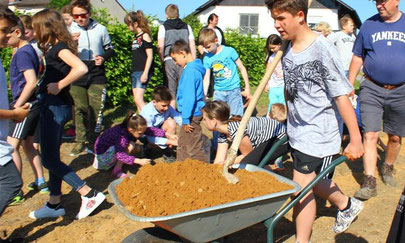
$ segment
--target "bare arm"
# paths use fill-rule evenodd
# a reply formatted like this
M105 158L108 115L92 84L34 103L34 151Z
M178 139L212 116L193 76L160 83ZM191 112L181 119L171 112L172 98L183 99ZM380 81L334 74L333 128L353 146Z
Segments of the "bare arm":
M203 45L198 45L197 48L201 56L204 52L204 48Z
M19 107L25 104L28 100L34 93L36 88L37 78L35 71L32 69L28 69L23 72L24 77L26 80L26 84L22 92L14 105L14 107Z
M191 54L194 60L195 58L196 60L196 51L195 40L193 39L189 39L189 46L191 53Z
M354 85L354 83L359 72L361 67L362 67L363 63L363 58L355 55L353 55L349 69L349 75L348 79L351 84Z
M29 104L27 103L23 105L23 106L15 108L16 109L10 110L0 109L0 119L11 119L16 122L20 122L24 120L24 118L28 115L29 109Z
M77 80L89 71L86 65L75 55L69 50L67 49L63 49L58 53L58 57L68 65L72 68L71 69L67 76L63 79L56 83L52 83L48 84L48 93L54 95L58 94L61 90Z
M157 46L158 44L158 50L159 56L163 64L164 58L164 38L159 38L158 41Z
M361 137L355 113L350 101L347 95L343 95L341 96L333 98L337 105L339 112L343 119L349 131L350 138L350 142L345 149L344 153L348 155L348 158L352 160L360 158L364 154L364 150Z
M248 99L248 101L251 97L250 92L250 88L248 75L247 71L245 67L239 57L235 62L241 73L243 80L244 80L245 88L246 96L247 94L246 99Z
M235 163L240 163L246 155L248 155L251 151L252 153L253 147L250 140L248 136L244 136L241 141L239 148L241 155L237 156L235 160Z
M218 143L217 151L216 156L214 162L214 164L222 164L226 161L225 160L227 154L227 151L229 146L228 143Z
M210 69L206 69L206 73L205 73L203 81L204 95L207 96L208 90L210 83L210 79L211 71Z
M141 77L141 82L146 82L147 80L148 74L150 70L153 59L153 50L154 49L150 48L145 49L145 50L147 57L143 73ZM150 36L148 35L150 34L145 33L143 37L144 40L148 42L150 42L152 41Z

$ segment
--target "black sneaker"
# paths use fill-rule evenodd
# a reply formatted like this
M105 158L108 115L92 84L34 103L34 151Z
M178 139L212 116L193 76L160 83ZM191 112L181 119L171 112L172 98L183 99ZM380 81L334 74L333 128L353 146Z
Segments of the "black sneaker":
M167 147L164 152L163 157L165 161L165 162L170 163L174 162L176 159L176 154L173 148L171 148Z
M41 183L41 184L37 186L35 183L36 182L33 182L28 185L27 184L27 189L31 191L39 191L39 193L44 194L50 193L49 192L49 190L47 182Z
M22 190L21 189L18 193L12 200L9 204L9 206L13 206L18 205L24 202L25 200L24 195Z
M176 159L176 157L174 156L169 156L164 154L163 157L164 161L168 163L171 163L175 161Z

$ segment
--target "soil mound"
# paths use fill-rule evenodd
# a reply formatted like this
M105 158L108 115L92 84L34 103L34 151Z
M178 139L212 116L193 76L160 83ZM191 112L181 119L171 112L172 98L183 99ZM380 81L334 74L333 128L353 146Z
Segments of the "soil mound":
M183 162L165 163L158 163L154 165L145 165L131 178L125 178L121 184L116 189L118 198L126 207L129 211L138 216L150 217L165 216L227 203L292 189L292 186L278 181L274 176L264 172L251 172L244 170L237 170L235 174L239 177L239 181L236 185L228 183L221 173L223 166L219 165L209 164L202 162L189 159Z

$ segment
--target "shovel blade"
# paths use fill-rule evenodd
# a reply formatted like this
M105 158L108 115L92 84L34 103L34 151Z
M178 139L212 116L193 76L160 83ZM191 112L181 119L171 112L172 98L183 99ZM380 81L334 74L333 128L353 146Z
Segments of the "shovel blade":
M228 182L229 183L233 184L237 184L239 181L238 177L228 172L228 168L226 167L225 166L223 171L222 174Z

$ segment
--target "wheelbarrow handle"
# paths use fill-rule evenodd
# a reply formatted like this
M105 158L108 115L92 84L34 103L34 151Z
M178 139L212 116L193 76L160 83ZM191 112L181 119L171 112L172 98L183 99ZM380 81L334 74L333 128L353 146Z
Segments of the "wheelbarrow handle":
M336 159L330 164L311 181L304 189L287 204L277 213L272 217L265 221L264 223L268 229L267 242L273 242L273 231L275 226L280 219L293 207L316 185L322 178L330 172L337 166L346 161L347 161L347 156L343 155Z
M287 142L288 138L289 137L285 134L283 137L273 144L268 152L259 164L258 166L262 168L266 165L269 159L273 154L279 147L281 145Z

